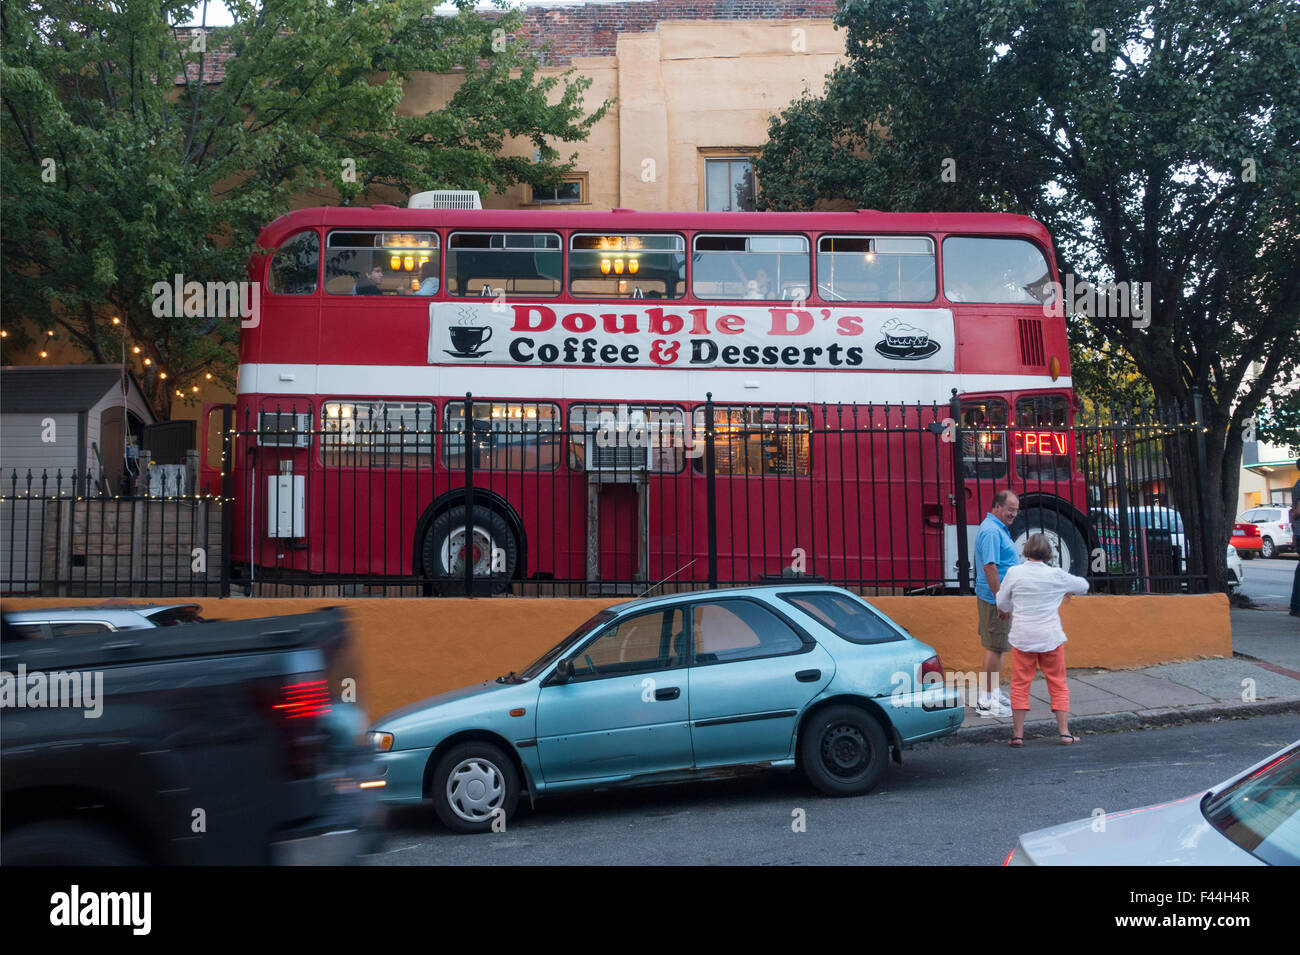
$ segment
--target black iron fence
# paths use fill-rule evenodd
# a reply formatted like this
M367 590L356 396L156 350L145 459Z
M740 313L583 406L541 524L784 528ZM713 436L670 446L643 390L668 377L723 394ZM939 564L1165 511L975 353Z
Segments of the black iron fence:
M0 580L4 591L72 596L229 594L290 595L622 595L789 580L828 582L869 594L969 593L974 538L997 490L1016 490L1022 506L1010 533L1020 542L1039 531L1049 537L1057 562L1111 593L1202 592L1207 586L1201 428L1155 412L1066 425L1064 398L1010 407L994 398L905 405L744 404L554 403L466 397L442 402L351 400L271 403L226 424L221 466L189 487L161 487L129 497L106 495L88 475L11 473L0 489Z

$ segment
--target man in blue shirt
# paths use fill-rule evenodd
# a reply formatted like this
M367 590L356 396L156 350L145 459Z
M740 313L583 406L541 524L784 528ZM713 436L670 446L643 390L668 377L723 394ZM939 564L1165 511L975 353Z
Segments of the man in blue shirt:
M984 715L1001 714L1009 709L1010 701L1000 687L1004 654L1011 650L1008 638L1010 627L1010 614L1001 614L996 605L996 596L1002 580L1009 569L1022 561L1008 530L1019 514L1018 496L1009 489L998 491L994 496L992 508L979 527L974 545L975 591L979 613L979 633L986 652L977 709Z

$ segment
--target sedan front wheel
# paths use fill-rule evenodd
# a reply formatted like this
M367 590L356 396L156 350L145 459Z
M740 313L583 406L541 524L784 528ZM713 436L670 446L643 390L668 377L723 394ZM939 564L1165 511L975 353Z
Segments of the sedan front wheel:
M492 830L495 822L497 831L503 831L507 820L513 816L520 795L519 777L512 760L497 746L484 742L466 742L453 747L441 758L433 775L431 790L435 811L443 823L455 831L465 833L480 833Z

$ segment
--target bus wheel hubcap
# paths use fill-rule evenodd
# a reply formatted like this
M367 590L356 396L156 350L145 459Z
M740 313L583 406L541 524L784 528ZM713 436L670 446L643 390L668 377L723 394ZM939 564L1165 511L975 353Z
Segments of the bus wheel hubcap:
M461 527L452 531L444 541L441 550L443 564L453 575L464 573L466 559L466 539L465 528ZM473 576L485 576L491 573L492 558L494 543L490 535L482 527L474 527L472 551Z

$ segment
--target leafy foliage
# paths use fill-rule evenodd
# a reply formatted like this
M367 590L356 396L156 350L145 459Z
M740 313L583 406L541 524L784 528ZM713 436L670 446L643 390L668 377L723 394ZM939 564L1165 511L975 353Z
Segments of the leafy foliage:
M228 3L235 23L202 36L172 26L192 20L194 0L14 0L0 10L3 122L0 150L5 226L2 242L5 276L0 299L8 317L46 328L57 326L96 361L120 361L124 341L156 409L165 417L173 394L209 372L233 387L237 318L155 317L151 287L178 274L197 282L239 280L260 228L288 210L293 196L313 195L322 202L354 203L376 188L410 192L444 187L497 191L519 181L545 188L571 167L555 145L581 141L610 104L586 112L582 97L590 82L567 74L542 76L523 39L510 37L523 20L518 9L490 18L475 14L471 0L458 0L454 16L433 16L426 0L238 0ZM419 116L399 113L406 82L418 72L459 74L460 84L444 107ZM500 155L509 140L531 141L541 161ZM217 60L223 61L224 80L212 81Z
M756 166L765 206L808 209L831 200L887 210L987 210L1025 213L1042 221L1054 236L1060 270L1091 282L1151 283L1148 325L1123 317L1074 316L1070 323L1078 375L1104 401L1106 374L1129 362L1149 385L1151 400L1191 417L1202 395L1216 538L1226 540L1236 503L1243 423L1300 363L1300 53L1300 6L1292 0L1179 0L1155 5L1135 0L845 0L835 20L846 32L848 60L830 76L824 97L805 97L771 121L768 142Z

